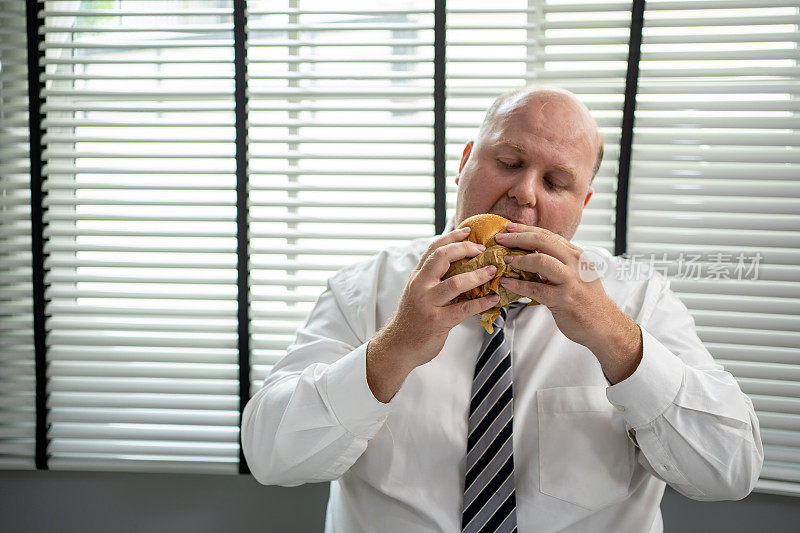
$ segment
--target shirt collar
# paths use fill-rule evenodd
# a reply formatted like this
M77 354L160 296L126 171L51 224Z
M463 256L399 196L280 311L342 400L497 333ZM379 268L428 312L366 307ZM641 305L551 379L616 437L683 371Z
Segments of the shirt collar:
M455 214L453 214L448 220L447 224L443 232L443 234L448 233L454 230L454 222Z

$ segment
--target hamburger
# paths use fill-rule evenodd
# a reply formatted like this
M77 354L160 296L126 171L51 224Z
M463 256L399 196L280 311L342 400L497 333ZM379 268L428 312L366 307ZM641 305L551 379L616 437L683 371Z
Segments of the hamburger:
M502 276L530 281L546 283L539 275L518 269L506 263L503 258L507 255L527 255L529 251L516 248L508 248L497 243L494 238L497 233L506 233L505 225L511 221L501 216L487 213L472 216L464 220L456 229L461 229L468 226L472 229L466 240L483 245L487 248L479 255L469 258L463 258L452 263L443 280L459 274L476 270L492 264L497 268L495 275L490 281L461 294L454 299L453 303L479 298L494 293L499 294L500 300L495 306L481 313L480 323L490 335L493 331L493 323L500 314L501 309L523 297L507 289L499 283ZM533 300L527 306L540 305Z

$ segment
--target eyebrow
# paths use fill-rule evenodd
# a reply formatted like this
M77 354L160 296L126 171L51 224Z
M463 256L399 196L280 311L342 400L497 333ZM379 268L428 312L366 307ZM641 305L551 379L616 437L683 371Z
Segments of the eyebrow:
M570 181L574 182L576 178L576 174L575 170L570 167L562 165L556 164L553 168L558 171L565 173L569 176Z
M527 153L525 149L517 144L512 142L508 140L501 139L493 144L492 147L496 147L502 145L508 146L518 152L523 154Z
M505 139L501 139L493 144L492 148L504 145L509 147L518 152L522 154L526 154L527 152L523 147L511 141ZM575 181L577 173L573 168L561 164L557 164L552 167L556 170L567 174L571 181Z

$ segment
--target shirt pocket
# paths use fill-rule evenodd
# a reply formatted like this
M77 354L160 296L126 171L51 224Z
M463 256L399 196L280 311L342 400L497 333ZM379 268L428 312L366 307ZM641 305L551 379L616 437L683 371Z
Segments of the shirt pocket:
M633 444L629 438L622 417L607 399L604 386L576 386L542 389L537 391L539 438L539 456L540 492L590 510L596 510L622 500L627 496L634 469L635 451Z

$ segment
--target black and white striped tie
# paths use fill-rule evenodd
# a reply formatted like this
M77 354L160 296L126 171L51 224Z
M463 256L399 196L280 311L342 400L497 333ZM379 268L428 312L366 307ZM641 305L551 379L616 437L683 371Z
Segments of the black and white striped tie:
M482 348L476 364L473 382L468 427L466 472L462 516L462 532L468 533L499 532L517 532L512 436L513 409L512 400L513 396L510 349L503 332L508 309L502 307L500 316L495 320L493 334L485 334ZM527 304L514 301L509 307L513 313Z

